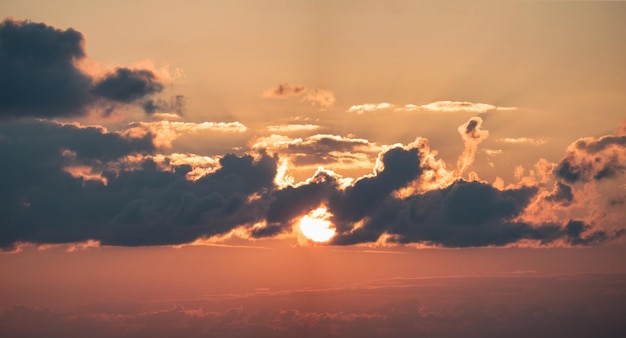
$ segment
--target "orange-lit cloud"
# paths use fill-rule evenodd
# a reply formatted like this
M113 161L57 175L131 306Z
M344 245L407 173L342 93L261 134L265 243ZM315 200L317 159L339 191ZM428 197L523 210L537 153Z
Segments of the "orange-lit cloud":
M301 85L293 85L286 82L275 87L268 89L263 93L263 97L277 99L285 99L291 96L301 96L302 94L301 102L307 102L315 106L317 106L322 110L327 110L332 108L336 100L333 91L326 89L316 88L318 89L310 89Z
M458 127L458 131L464 142L464 150L457 162L457 169L460 176L474 161L479 144L489 136L489 132L481 128L483 120L479 117L473 117L467 122Z
M449 112L468 112L478 114L484 113L490 111L508 111L518 109L515 107L500 107L489 104L481 103L450 101L438 101L427 104L420 105L410 104L399 106L386 102L382 102L377 104L369 103L358 105L352 105L346 112L361 114L367 112L372 112L382 110L407 111L416 111Z
M272 125L265 127L269 132L276 133L284 133L304 131L311 131L316 130L321 128L321 126L312 124L283 124L279 125Z
M145 135L147 132L153 135L155 145L159 147L171 148L173 141L183 135L204 132L228 132L241 133L247 131L247 127L239 122L206 122L198 123L162 120L162 121L145 122L143 121L129 123L130 128L124 132L129 135Z
M470 112L478 114L493 110L505 111L510 110L514 110L518 108L514 107L500 107L489 104L481 103L466 102L452 101L438 101L419 106L420 108L431 111L444 112Z
M541 145L546 143L546 141L542 139L541 139L522 137L518 138L502 138L497 140L500 142L512 144L522 144Z
M313 89L308 91L302 99L303 102L308 102L316 106L320 107L320 109L325 110L331 109L333 107L336 100L333 91L325 89Z
M347 111L347 112L360 114L367 112L374 112L372 111L391 109L395 107L395 106L391 104L386 102L382 102L382 103L375 104L369 103L358 105L354 105L350 107Z

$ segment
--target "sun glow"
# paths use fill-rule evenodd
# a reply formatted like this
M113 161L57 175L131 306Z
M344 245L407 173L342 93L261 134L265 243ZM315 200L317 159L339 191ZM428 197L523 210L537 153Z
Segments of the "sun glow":
M331 227L331 223L328 219L331 215L324 206L312 211L308 214L302 217L299 222L299 227L301 232L306 238L315 242L325 242L331 239L335 235L336 231L335 227Z

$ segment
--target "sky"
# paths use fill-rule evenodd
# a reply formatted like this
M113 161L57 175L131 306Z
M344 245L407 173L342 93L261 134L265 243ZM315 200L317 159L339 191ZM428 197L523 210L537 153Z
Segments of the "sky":
M626 2L513 1L509 2L381 1L21 1L1 1L0 7L0 335L10 337L170 337L502 337L623 337L626 333L626 235Z

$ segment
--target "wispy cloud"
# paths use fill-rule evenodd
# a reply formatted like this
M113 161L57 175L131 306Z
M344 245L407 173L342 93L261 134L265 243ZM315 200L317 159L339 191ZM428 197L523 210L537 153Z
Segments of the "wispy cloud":
M378 110L393 109L395 106L391 104L386 102L382 102L382 103L375 104L369 103L358 105L354 105L350 107L347 111L347 112L360 114L367 112L377 111Z
M313 89L308 88L302 85L295 85L287 83L283 83L266 90L263 94L263 97L275 99L285 99L291 96L302 96L301 102L307 102L319 107L322 110L327 110L332 108L336 100L333 91L319 88Z
M446 112L461 112L484 113L493 110L505 111L506 110L514 110L518 108L514 107L499 107L491 104L455 101L438 101L419 106L421 108L429 111Z
M270 125L265 128L270 132L275 133L288 132L309 131L316 130L321 128L321 126L312 124L283 124L281 125Z
M287 83L283 83L268 89L263 93L263 97L267 98L280 99L286 99L287 97L300 95L304 93L306 89L306 87L302 85L296 85Z
M318 106L323 110L327 110L333 107L336 100L334 96L334 92L330 90L322 89L313 89L308 91L302 99L303 102L308 102L314 105Z
M501 107L489 104L457 101L438 101L422 105L408 104L398 106L387 102L377 103L369 103L358 105L354 105L349 108L347 112L360 114L368 112L372 112L382 110L407 111L420 111L443 112L470 112L478 114L487 112L488 111L504 111L518 109L515 107Z
M499 142L513 144L524 144L541 145L546 143L546 141L542 139L532 138L522 137L518 137L520 138L502 138L498 139Z
M142 121L129 123L130 128L126 130L126 134L137 136L148 133L152 134L154 138L154 144L160 147L171 147L173 141L183 135L209 131L218 132L222 132L241 133L247 130L246 126L239 122L205 122L199 123L163 120L161 121L146 122Z

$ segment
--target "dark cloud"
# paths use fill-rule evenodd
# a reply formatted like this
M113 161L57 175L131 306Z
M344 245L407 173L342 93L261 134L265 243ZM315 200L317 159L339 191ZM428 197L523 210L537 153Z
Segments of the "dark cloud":
M164 86L157 79L155 75L151 71L143 70L133 70L126 68L117 68L114 73L109 74L95 84L93 89L93 93L101 97L114 101L125 103L130 103L149 95L163 91Z
M276 224L282 224L284 231L288 231L291 225L298 217L324 204L333 215L332 220L338 232L331 244L347 245L379 241L384 234L390 236L388 241L396 243L424 243L445 247L500 246L515 243L521 240L530 240L544 245L561 240L573 245L588 245L602 242L620 235L592 230L590 226L578 221L571 221L570 224L584 224L584 231L572 232L573 225L564 227L557 224L532 225L512 220L521 215L539 189L535 187L525 187L507 190L499 190L485 183L458 180L446 188L433 190L403 198L394 196L394 192L421 178L425 165L420 162L423 155L416 149L392 148L382 156L383 169L373 176L363 178L343 190L333 176L323 172L307 183L296 187L288 187L273 193L266 218L273 224L273 235L277 230ZM560 184L552 198L564 202L573 197L568 185Z
M85 113L85 107L91 100L89 91L93 80L77 68L75 62L83 58L85 54L83 49L84 41L82 34L72 29L59 30L41 23L21 22L8 19L0 23L0 117L14 117L29 116L46 117L80 115Z
M142 107L145 113L149 115L154 114L158 112L169 113L174 113L178 115L183 115L185 111L185 97L182 95L176 95L168 102L162 99L155 99L157 100L149 99L142 103Z
M209 236L230 231L233 227L257 221L263 216L258 203L247 201L250 195L271 188L276 169L276 159L263 153L257 161L250 156L225 155L220 161L220 169L195 181L186 180L185 174L190 170L188 166L177 167L170 171L164 171L150 160L143 161L140 168L132 170L123 166L117 173L108 169L108 164L134 153L148 154L154 151L150 134L141 138L129 138L95 128L81 128L74 126L40 122L22 123L0 123L0 155L3 164L0 169L0 248L11 249L19 242L48 243L65 243L94 239L104 244L132 246L187 243L201 236ZM75 177L66 168L76 165L85 165L102 170L101 175L106 182Z
M556 176L570 183L583 182L613 178L622 174L626 171L626 136L606 136L596 139L590 138L580 139L570 146L565 156L561 161L556 169Z
M520 187L501 191L486 183L457 180L442 188L433 188L425 192L399 193L401 189L413 186L424 179L432 163L432 154L418 143L389 149L379 155L375 172L348 184L333 172L321 170L312 178L301 184L280 189L275 185L278 158L261 151L257 156L228 154L220 158L217 169L192 181L187 176L194 168L189 165L159 165L147 156L127 157L134 154L149 155L155 152L154 134L112 133L100 128L55 123L14 121L0 124L0 178L0 246L8 251L20 242L61 243L96 240L103 244L129 246L183 244L202 238L226 233L242 225L252 237L268 237L290 232L294 223L303 215L321 206L326 207L338 232L330 244L345 245L385 241L391 243L417 243L448 247L504 246L527 240L537 245L563 244L590 245L605 242L621 235L622 231L607 232L575 219L566 224L547 223L531 224L519 220L530 202L538 196L565 205L573 201L572 187L559 181L552 192L539 194L539 187ZM353 149L354 144L323 137L315 146L321 149Z
M555 190L544 198L548 201L556 202L561 204L565 206L570 205L574 199L572 187L559 181L555 185Z
M100 101L107 103L130 103L162 90L163 86L150 70L132 70L125 68L120 68L98 81L77 66L77 62L85 58L84 38L81 33L71 28L64 30L58 29L39 23L6 19L0 23L0 118L39 117L46 118L84 115L93 104Z

